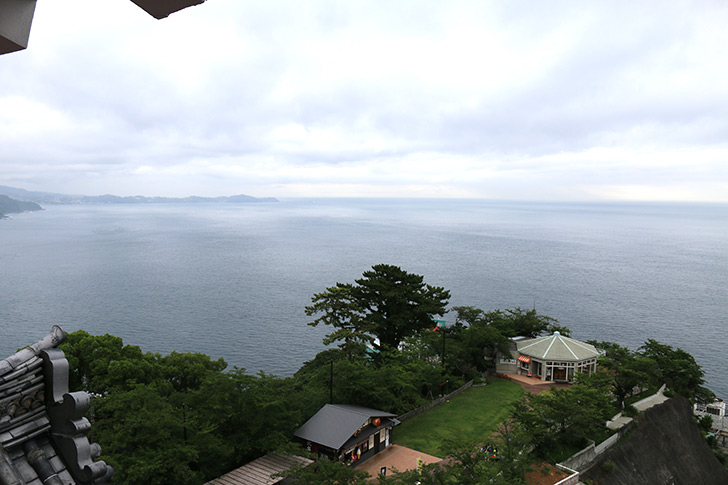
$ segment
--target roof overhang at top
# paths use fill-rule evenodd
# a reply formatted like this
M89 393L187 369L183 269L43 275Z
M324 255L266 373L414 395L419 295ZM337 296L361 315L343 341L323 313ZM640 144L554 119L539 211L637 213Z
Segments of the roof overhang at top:
M0 0L0 54L5 54L27 48L31 25L37 0Z
M191 6L202 4L206 0L133 0L131 1L157 19L167 18L170 14Z
M595 347L589 344L567 337L563 336L557 331L552 335L521 341L516 343L518 353L542 361L580 361L592 359L598 357L599 353Z
M36 2L36 0L0 0L0 55L22 50L27 48ZM132 0L132 2L157 19L162 19L173 13L188 7L201 4L207 0Z

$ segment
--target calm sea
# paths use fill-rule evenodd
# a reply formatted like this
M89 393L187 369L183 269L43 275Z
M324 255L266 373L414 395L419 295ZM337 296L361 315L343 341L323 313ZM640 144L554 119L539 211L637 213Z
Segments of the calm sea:
M534 308L571 328L574 338L614 341L637 349L648 337L689 351L705 369L709 386L720 396L728 397L728 361L726 323L728 312L728 206L675 204L546 204L459 200L410 200L296 199L267 204L251 204L47 206L44 212L21 214L0 222L0 355L5 356L43 336L56 323L69 331L84 329L93 334L111 333L150 352L202 352L252 372L290 375L322 349L321 339L328 329L308 327L304 309L313 295L338 282L351 282L374 264L388 263L425 276L426 282L452 290L451 305L473 305L483 309Z

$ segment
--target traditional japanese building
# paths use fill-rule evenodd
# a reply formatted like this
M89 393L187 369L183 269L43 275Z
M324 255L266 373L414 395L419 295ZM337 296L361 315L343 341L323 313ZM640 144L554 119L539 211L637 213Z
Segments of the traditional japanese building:
M594 346L562 335L557 331L552 335L528 339L521 337L512 339L510 351L512 358L499 356L496 365L496 371L503 374L514 373L538 378L543 381L566 382L572 382L576 373L592 373L596 371L597 359L599 352Z
M68 392L69 365L62 351L56 348L65 339L65 331L55 325L48 336L37 342L0 361L0 485L55 485L98 484L108 482L113 475L113 469L104 462L95 460L100 454L99 444L91 444L86 436L92 426L84 416L90 405L90 396L84 392Z
M383 450L392 443L392 428L400 423L393 414L355 405L335 405L327 404L293 434L305 447L309 451L330 459L348 462L356 462L367 459Z

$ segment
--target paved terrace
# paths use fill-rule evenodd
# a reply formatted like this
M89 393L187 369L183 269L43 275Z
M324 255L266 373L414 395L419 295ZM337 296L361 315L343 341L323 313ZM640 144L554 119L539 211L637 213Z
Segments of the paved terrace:
M518 383L528 392L535 394L551 389L551 387L560 388L570 387L571 384L567 383L557 383L553 381L543 381L538 378L515 374L502 374L499 376L504 376L508 379Z
M395 468L400 471L416 469L418 464L417 461L418 457L425 465L442 461L443 459L430 455L405 447L394 444L367 460L356 466L357 470L368 472L373 478L379 474L381 467L386 467L388 476L392 475Z

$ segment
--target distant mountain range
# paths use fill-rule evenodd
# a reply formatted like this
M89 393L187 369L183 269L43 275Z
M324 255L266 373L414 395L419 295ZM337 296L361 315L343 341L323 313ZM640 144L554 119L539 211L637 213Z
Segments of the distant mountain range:
M279 202L274 197L260 198L244 195L239 195L215 197L201 197L193 196L182 198L160 197L131 196L125 197L113 195L88 196L84 195L72 195L53 193L32 191L0 185L0 194L8 196L21 201L28 201L40 204L143 204L166 203L248 203Z

